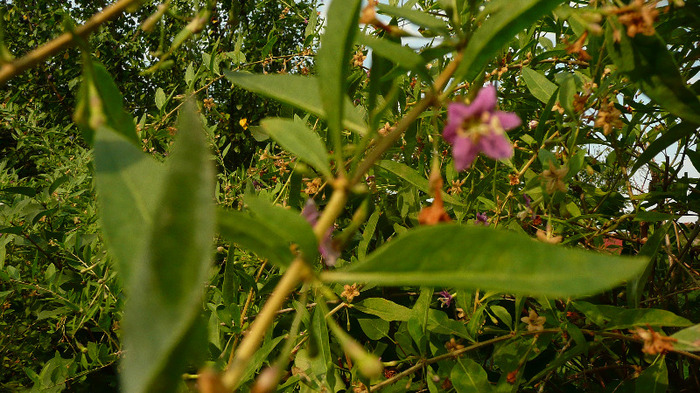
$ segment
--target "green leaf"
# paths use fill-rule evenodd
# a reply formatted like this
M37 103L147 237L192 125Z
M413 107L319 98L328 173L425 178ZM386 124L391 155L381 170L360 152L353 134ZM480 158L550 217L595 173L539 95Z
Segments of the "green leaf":
M333 358L330 347L329 335L327 323L325 319L325 315L324 311L321 307L317 307L313 313L311 321L312 327L310 333L313 337L312 338L318 347L318 353L311 360L312 369L316 375L325 375L327 379L330 373L332 379L332 373L334 369Z
M505 45L509 43L516 35L534 23L542 16L549 13L563 1L559 0L522 0L515 2L507 0L499 2L500 7L496 7L497 11L484 21L471 37L468 44L463 53L463 59L455 73L455 80L471 80L478 74L479 70L483 67L499 53Z
M379 218L380 214L380 210L375 210L369 218L362 234L362 238L359 243L357 250L358 260L364 260L368 250L369 244L375 232Z
M386 321L407 321L410 316L410 309L383 298L367 298L357 303L353 304L353 308L365 313L376 316Z
M651 365L640 374L635 383L635 393L663 393L667 391L669 381L668 378L668 371L666 365L664 356L659 356L652 365Z
M417 189L426 193L430 193L429 181L422 175L412 168L404 164L390 160L382 160L376 163L378 167L388 171L401 178L418 188ZM459 206L463 206L465 205L456 199L443 191L441 191L443 200L447 203Z
M533 96L543 103L547 104L550 99L557 89L557 85L549 80L542 74L530 68L526 67L522 69L522 76L528 88Z
M648 36L638 33L633 39L624 34L618 34L620 42L616 42L614 31L622 29L620 25L614 26L610 20L605 32L605 44L611 58L620 71L624 73L650 98L656 103L671 113L696 124L700 124L700 101L696 95L689 87L681 74L672 54L668 50L667 45L659 35Z
M447 224L413 229L382 246L364 261L341 269L321 273L321 278L325 281L345 283L359 282L390 286L415 285L462 288L476 288L522 294L559 297L590 295L613 287L638 274L645 267L645 259L618 257L537 242L525 236L489 228Z
M700 351L700 323L677 332L670 337L677 339L677 342L673 343L673 347L678 350L691 351L695 352Z
M367 35L362 34L358 36L358 42L362 45L371 47L374 52L383 57L408 70L414 71L418 73L426 80L432 80L425 67L425 59L408 47L390 41L386 39L382 39Z
M125 136L129 140L136 144L140 143L132 117L124 110L123 103L123 98L117 86L109 73L103 65L93 61L94 79L95 85L102 101L103 109L105 113L108 126L119 133Z
M126 393L162 391L173 391L185 369L172 365L171 360L183 364L193 356L191 347L200 351L206 348L206 334L196 333L201 330L196 323L201 310L201 298L210 267L214 232L214 211L213 196L214 182L213 169L203 128L194 101L188 100L184 105L178 121L178 136L167 164L167 170L153 220L152 229L147 233L148 243L146 252L141 255L139 264L134 267L132 279L126 285L130 299L126 305L123 326L124 348L129 355L123 358L121 375L122 387ZM200 343L195 336L203 338Z
M653 222L665 221L670 220L674 220L681 217L680 215L676 215L655 211L646 211L640 210L635 213L634 221Z
M669 311L658 309L625 309L613 306L603 305L596 305L582 301L576 301L573 305L588 318L601 328L606 330L625 329L640 326L646 326L659 327L663 326L670 327L683 327L693 325L690 321Z
M329 162L329 158L324 144L319 135L310 129L300 120L296 120L277 118L267 118L261 123L265 132L285 149L296 156L303 161L311 165L328 178L332 178Z
M457 358L457 363L452 369L450 375L450 379L457 393L482 393L491 391L492 389L488 381L486 371L477 363L473 360L468 358Z
M107 127L102 127L96 131L94 147L94 156L96 171L95 176L98 210L103 234L110 251L115 258L120 276L124 283L129 282L133 271L139 262L147 243L165 176L165 167L150 156L142 151L123 135Z
M344 106L343 104L347 98L345 87L349 70L351 55L350 51L358 28L358 22L361 0L345 0L341 2L331 2L327 9L326 25L327 27L321 39L320 48L316 57L316 65L319 77L324 82L318 86L330 133L335 141L334 146L339 149L341 141L341 132Z
M447 24L442 20L430 15L425 12L406 7L395 7L387 4L379 3L376 6L378 12L384 14L404 19L409 21L415 24L436 32L441 32L445 33L449 31Z
M276 347L286 336L280 336L270 340L265 343L256 351L251 360L247 365L240 382L245 382L252 379L255 375L256 371L262 367L263 363L267 361L271 353Z
M156 91L155 96L155 102L156 106L160 111L164 105L166 100L166 96L164 91L163 89L159 87Z
M278 74L268 75L259 75L239 72L223 71L226 78L236 85L250 91L279 101L288 104L322 118L327 118L327 113L325 109L319 92L320 86L317 78L297 75L282 75ZM361 109L353 106L348 97L342 100L345 110L343 125L349 129L361 134L366 133L366 126Z
M294 243L298 245L306 261L310 262L316 259L318 255L318 243L311 226L297 209L287 209L281 206L274 205L260 198L250 195L246 195L244 201L250 210L261 220L266 222L271 230L270 233L274 233L286 241L288 246Z
M388 336L390 326L389 322L382 319L378 319L358 318L357 320L366 336L371 339L376 341Z
M635 308L639 306L644 289L645 284L653 270L656 255L661 244L671 226L671 222L667 222L667 223L656 229L652 235L648 239L646 243L642 247L638 255L639 256L648 258L648 261L643 272L636 277L628 281L627 285L628 297L628 305Z
M631 176L642 166L650 161L658 154L676 142L686 137L691 135L698 130L698 126L687 122L682 122L682 123L675 125L666 131L646 148L635 162L629 174Z
M288 266L294 258L287 241L276 233L273 226L264 220L253 217L243 212L218 210L217 213L217 231L226 239L256 254L261 258L265 258L275 265L283 267Z

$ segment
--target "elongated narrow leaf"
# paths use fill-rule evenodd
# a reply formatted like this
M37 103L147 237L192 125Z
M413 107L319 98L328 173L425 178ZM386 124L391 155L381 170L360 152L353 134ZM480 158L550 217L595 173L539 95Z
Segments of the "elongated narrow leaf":
M194 355L188 349L193 347L201 351L205 342L194 342L192 332L198 330L195 324L201 308L201 296L210 266L214 231L213 170L203 129L194 103L188 100L181 111L178 127L178 137L173 148L173 153L166 166L167 170L153 220L152 230L148 234L148 245L139 265L134 268L132 280L127 284L129 300L126 306L123 327L125 355L122 365L122 387L126 393L165 391L173 391L184 369L177 366Z
M415 186L421 191L428 193L430 192L430 187L427 179L412 168L404 164L389 160L380 160L376 165L381 168L386 170L403 179ZM445 202L454 205L462 206L465 205L450 195L442 191L442 197Z
M146 245L152 224L165 173L165 167L153 158L142 151L124 136L106 126L96 131L94 147L94 155L96 171L95 178L100 219L103 233L110 251L115 258L120 276L124 283L128 283Z
M696 352L700 352L700 323L695 325L687 328L680 331L670 336L677 340L673 345L675 349Z
M416 10L406 7L395 7L387 4L379 3L376 10L380 13L404 19L409 21L419 26L427 28L436 32L448 32L449 30L446 23L442 20L430 15L425 12Z
M267 222L271 232L275 234L286 241L288 247L293 244L297 244L306 261L309 262L315 260L318 255L318 243L311 226L301 215L300 211L293 209L286 209L281 206L274 205L264 200L251 195L246 195L244 201L252 213L256 215L259 219Z
M526 67L522 69L522 76L531 94L540 101L547 104L550 99L557 89L557 85L550 81L543 75L532 69Z
M317 78L297 75L259 75L239 72L223 71L226 78L233 83L247 90L279 101L288 104L325 119L327 115L319 91L319 83ZM353 106L348 98L343 99L344 113L343 125L349 129L362 134L366 133L366 126L361 109Z
M319 78L324 82L319 85L319 90L331 134L337 141L336 147L340 146L341 129L344 107L343 103L347 98L345 86L350 65L351 55L350 51L355 35L358 30L358 22L361 0L345 0L336 2L332 2L328 5L327 24L325 31L321 39L320 48L316 60Z
M699 125L686 122L683 122L672 127L666 131L657 139L648 146L642 153L636 161L629 174L631 176L643 165L647 163L651 160L658 154L676 142L692 134L697 131Z
M426 62L424 58L410 48L388 40L362 34L358 36L358 43L372 48L374 52L383 57L389 59L396 64L405 69L417 72L426 80L432 80L425 67Z
M607 330L626 329L639 326L668 327L681 327L690 326L692 322L669 311L658 309L625 309L613 306L603 305L596 305L582 301L576 301L573 305L594 323L600 327Z
M464 51L464 57L455 74L457 80L467 79L472 80L479 70L491 60L513 37L533 23L542 16L549 13L563 1L559 0L521 0L519 1L504 1L502 6L481 25L473 35Z
M134 143L140 142L136 132L136 128L132 118L124 109L123 104L123 98L117 86L109 73L103 65L93 61L94 79L95 85L99 93L102 104L102 108L106 116L107 123L112 129L121 134Z
M619 34L619 42L616 42L616 36L613 29L621 29L622 27L608 24L605 34L605 44L609 54L616 66L623 72L650 98L656 103L671 113L696 124L700 126L700 101L694 92L690 90L665 42L657 35L648 36L638 33L633 39L624 34Z
M645 259L617 257L542 243L514 233L479 227L449 224L414 229L384 245L362 262L351 265L347 268L322 273L321 278L326 281L347 283L358 282L391 286L414 285L463 288L476 288L522 294L559 297L589 295L611 288L638 274L645 266Z
M217 230L223 237L232 242L237 244L243 248L253 252L261 258L266 258L272 263L278 266L288 266L294 257L290 249L289 244L285 239L275 233L274 228L265 221L251 216L245 213L237 211L229 211L219 210L217 213Z
M275 118L269 118L262 121L262 126L265 132L285 149L298 157L298 158L312 166L328 178L332 178L329 163L329 158L324 144L319 135L307 127L303 122L289 119Z

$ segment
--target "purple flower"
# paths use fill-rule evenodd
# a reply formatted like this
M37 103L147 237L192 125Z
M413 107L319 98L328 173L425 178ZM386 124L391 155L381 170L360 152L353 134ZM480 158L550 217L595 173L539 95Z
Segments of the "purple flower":
M476 215L476 223L477 225L481 225L488 226L489 225L488 221L488 217L485 213L481 213L477 212Z
M337 259L340 255L339 251L334 246L332 237L333 227L329 227L323 238L319 243L319 250L324 262L328 266L334 266ZM301 213L301 214L313 228L316 224L320 215L320 213L313 199L308 199Z
M441 308L442 307L450 307L451 303L453 300L453 295L448 292L449 291L444 290L440 292L440 296L442 296L438 299L442 304Z
M531 203L532 199L526 194L523 194L523 200L524 198L526 208L530 208Z
M514 113L499 111L494 110L497 104L496 93L496 88L490 85L481 89L472 103L468 105L456 102L449 104L447 124L443 131L443 138L453 146L453 155L456 169L460 171L469 168L477 155L481 152L494 159L510 158L513 154L513 147L505 135L505 131L518 127L521 123L520 118Z

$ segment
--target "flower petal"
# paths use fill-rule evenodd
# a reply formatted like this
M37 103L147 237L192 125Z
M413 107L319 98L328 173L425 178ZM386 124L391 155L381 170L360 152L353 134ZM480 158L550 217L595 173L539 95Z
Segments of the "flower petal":
M496 106L497 102L496 94L496 90L495 86L491 85L487 85L482 88L478 93L476 97L473 101L469 106L471 110L475 113L492 112Z
M497 117L501 125L504 130L510 130L515 128L521 125L522 123L521 119L514 113L510 112L496 111L493 115Z
M453 144L453 156L456 170L460 171L469 168L472 163L475 159L479 152L478 146L473 142L471 138L463 137L457 137Z
M512 145L504 134L500 133L492 132L481 137L479 143L479 150L488 156L493 159L503 159L512 157L513 153L513 149Z

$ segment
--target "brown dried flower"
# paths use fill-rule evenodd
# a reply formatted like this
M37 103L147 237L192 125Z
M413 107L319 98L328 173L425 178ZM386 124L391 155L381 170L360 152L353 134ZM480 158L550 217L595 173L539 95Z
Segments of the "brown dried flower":
M600 108L596 119L594 123L595 127L602 127L605 135L609 135L613 129L618 129L624 127L621 118L621 112L615 107L614 102L608 102L606 99L603 103Z
M450 222L451 219L444 209L441 193L443 182L441 175L437 174L438 175L431 175L430 183L432 191L434 195L434 200L431 206L423 207L418 216L418 220L421 225L435 225L441 222Z
M546 321L546 317L538 315L536 311L531 308L527 317L522 317L521 320L522 322L527 323L527 330L531 332L534 331L540 331L544 330L544 324Z
M358 50L353 56L352 61L353 66L355 67L359 67L363 66L363 64L366 58L366 56L362 51Z
M454 337L453 337L445 344L445 348L449 351L447 352L452 352L464 348L464 346L460 342L456 341Z
M545 184L546 191L548 194L552 194L556 191L566 192L567 188L566 184L563 182L563 178L565 177L568 172L568 167L562 167L557 170L551 160L549 163L549 169L543 171L542 174L543 179L546 183Z
M627 6L613 9L613 13L618 15L618 19L622 24L626 26L626 32L629 37L635 37L635 35L640 33L645 35L650 36L655 34L654 22L658 17L659 11L656 7L658 1L645 2L644 0L635 0Z
M341 298L342 297L346 298L348 303L352 302L354 298L360 295L360 293L358 289L358 285L355 283L356 284L348 285L344 285L344 290L341 294Z
M677 342L677 339L671 337L663 336L656 332L649 326L649 329L637 328L635 334L644 341L642 351L647 354L651 355L664 354L674 349L672 343Z

